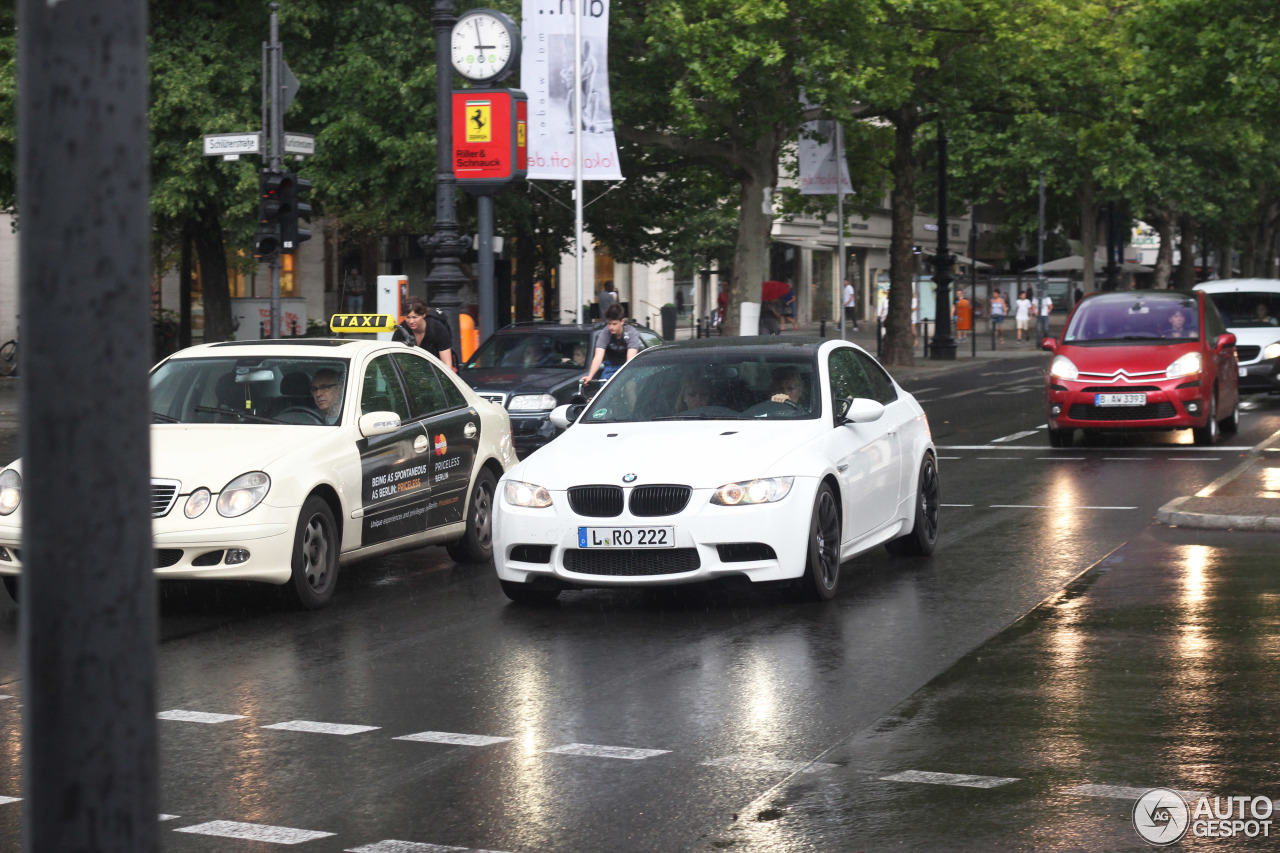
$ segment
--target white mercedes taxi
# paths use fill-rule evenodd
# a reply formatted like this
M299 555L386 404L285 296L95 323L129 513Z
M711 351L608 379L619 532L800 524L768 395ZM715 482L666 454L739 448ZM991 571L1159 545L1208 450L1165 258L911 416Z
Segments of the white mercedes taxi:
M184 349L157 364L151 375L152 514L157 577L171 579L240 579L283 585L303 609L322 608L333 595L340 566L389 552L441 543L458 562L483 562L491 557L491 513L496 482L516 462L506 410L482 399L434 357L400 343L361 339L298 338L262 341L213 343ZM0 471L0 577L16 599L21 571L22 467L17 461Z

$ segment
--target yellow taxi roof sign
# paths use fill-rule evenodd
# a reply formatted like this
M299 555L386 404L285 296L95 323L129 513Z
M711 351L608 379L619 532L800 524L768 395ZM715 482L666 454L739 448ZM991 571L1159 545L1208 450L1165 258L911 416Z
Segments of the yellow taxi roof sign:
M330 330L335 333L359 333L392 332L399 323L393 315L385 314L365 314L335 314L331 316Z

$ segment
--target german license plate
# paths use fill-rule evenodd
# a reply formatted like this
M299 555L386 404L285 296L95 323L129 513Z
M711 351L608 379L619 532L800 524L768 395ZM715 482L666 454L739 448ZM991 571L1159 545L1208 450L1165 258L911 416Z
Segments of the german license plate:
M1146 393L1097 393L1095 397L1095 406L1100 407L1146 406Z
M578 548L608 549L613 548L655 548L674 547L674 527L645 527L623 528L595 527L578 527Z

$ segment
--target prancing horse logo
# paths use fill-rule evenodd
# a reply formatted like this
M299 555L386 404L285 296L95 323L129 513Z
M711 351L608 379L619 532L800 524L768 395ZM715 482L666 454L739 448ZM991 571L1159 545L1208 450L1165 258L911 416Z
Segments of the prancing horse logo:
M623 483L632 483L637 479L637 475L633 473L627 473L622 478Z

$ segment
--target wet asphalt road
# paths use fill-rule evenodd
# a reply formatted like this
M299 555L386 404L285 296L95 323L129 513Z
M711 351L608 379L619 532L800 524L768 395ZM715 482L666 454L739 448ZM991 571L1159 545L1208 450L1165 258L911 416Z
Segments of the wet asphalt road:
M929 410L944 476L943 539L931 560L891 560L881 548L845 564L839 597L826 605L794 604L767 592L726 589L569 593L545 611L506 604L489 566L454 566L438 548L371 562L347 571L332 607L310 615L285 610L270 589L192 584L162 586L161 711L228 715L222 722L161 719L163 843L171 851L267 850L299 838L298 850L427 853L437 844L465 850L533 851L1141 849L1122 790L1160 786L1234 794L1266 793L1274 754L1277 602L1269 536L1170 530L1153 521L1156 507L1193 492L1235 465L1244 449L1280 428L1280 405L1261 400L1243 415L1241 434L1214 448L1190 448L1188 433L1050 451L1044 438L1039 359L985 365L908 383ZM0 759L0 796L21 796L17 615L7 600L0 605L0 694ZM185 831L218 820L279 827L275 841L233 840ZM0 803L0 849L18 849L20 805ZM929 772L1010 781L989 787L921 782Z

